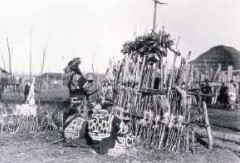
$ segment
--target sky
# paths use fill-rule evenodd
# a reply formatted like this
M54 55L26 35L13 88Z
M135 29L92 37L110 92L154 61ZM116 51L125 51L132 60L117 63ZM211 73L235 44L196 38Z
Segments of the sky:
M82 61L81 69L86 72L92 71L92 65L93 63L95 72L104 73L108 67L109 59L114 58L119 59L123 56L120 51L124 42L134 39L134 34L141 35L151 31L153 22L153 0L0 0L0 53L1 57L0 67L5 67L9 71L9 59L6 41L8 37L10 49L12 56L12 71L20 73L29 73L29 60L31 48L33 57L32 64L32 72L38 75L41 71L41 67L43 54L43 50L46 49L46 61L44 67L44 72L62 72L64 68L71 59L75 57L80 57ZM176 39L180 36L180 41L177 47L183 56L192 50L192 58L195 58L212 47L218 45L225 45L234 47L240 51L240 19L238 18L240 14L240 0L163 0L169 5L158 6L157 19L157 30L162 29L163 24L168 32ZM168 60L171 61L173 55L169 54Z

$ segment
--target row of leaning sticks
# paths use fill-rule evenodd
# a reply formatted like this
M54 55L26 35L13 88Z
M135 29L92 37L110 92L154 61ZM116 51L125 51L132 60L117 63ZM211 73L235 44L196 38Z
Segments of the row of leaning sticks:
M33 132L51 130L55 130L56 128L52 120L51 115L51 114L47 112L43 114L39 114L38 116L17 115L7 114L0 114L0 133L6 132L7 133L29 132Z

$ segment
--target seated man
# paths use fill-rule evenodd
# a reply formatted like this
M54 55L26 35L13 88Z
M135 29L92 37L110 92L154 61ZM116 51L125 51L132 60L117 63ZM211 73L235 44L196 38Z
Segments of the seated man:
M83 146L88 144L87 126L87 121L80 115L74 115L76 116L71 116L67 118L65 125L66 125L64 132L65 141L69 143L73 143L74 145Z
M114 148L116 144L117 136L121 135L121 136L125 135L129 133L129 127L121 120L112 114L110 113L112 108L113 104L111 101L102 99L99 108L95 107L94 112L90 117L89 121L88 122L88 133L90 137L91 141L91 145L95 152L99 153L100 154L104 154L108 153L110 149Z

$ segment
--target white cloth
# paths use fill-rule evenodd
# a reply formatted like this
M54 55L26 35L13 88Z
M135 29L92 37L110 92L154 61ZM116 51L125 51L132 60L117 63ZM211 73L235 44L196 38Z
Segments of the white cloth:
M27 103L30 105L35 105L35 100L34 87L35 79L34 77L30 87L29 93L27 99Z

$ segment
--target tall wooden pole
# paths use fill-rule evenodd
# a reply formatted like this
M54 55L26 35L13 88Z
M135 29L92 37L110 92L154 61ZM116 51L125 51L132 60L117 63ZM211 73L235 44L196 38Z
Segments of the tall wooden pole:
M64 73L62 73L62 89L63 91L64 79ZM64 56L62 56L62 63L64 66Z
M2 53L2 57L3 67L6 71L5 58L4 60L4 55Z
M157 6L158 4L163 5L168 3L159 2L158 0L153 0L154 2L154 6L153 21L153 26L152 30L155 31L156 31L156 26L157 12ZM161 75L162 73L163 75L163 59L162 56L160 62L158 65L158 68L160 63ZM160 86L162 87L163 85L163 79L161 76Z
M154 13L153 18L153 31L157 30L156 29L156 21L157 7L157 2L158 1L154 0L154 11L153 15Z
M157 6L158 4L162 5L166 5L167 3L160 2L157 0L153 0L154 2L154 7L153 20L153 28L152 28L154 32L156 29L156 25L157 11Z
M175 67L177 56L178 55L177 51L175 52L174 53L174 58L172 66L172 70L170 76L169 84L167 92L167 98L169 98L169 94L173 83L173 79L175 75ZM176 49L177 49L180 39L180 35L178 38L178 40L176 44Z
M31 27L30 38L30 57L29 64L30 68L29 66L30 69L30 73L29 71L30 74L29 73L30 76L30 83L32 79L32 29Z
M9 70L10 74L11 84L12 84L14 89L13 90L13 94L14 98L16 98L15 89L16 88L15 85L16 87L15 83L16 85L15 79L13 75L12 68L12 60L11 55L12 57L10 48L9 43L8 37L6 41L7 41L7 46L9 57ZM18 91L18 94L17 94L19 98L19 99L16 100L19 100L20 98L19 93ZM22 101L17 101L20 102Z
M43 50L42 62L40 75L39 86L38 102L39 107L40 105L40 100L42 85L42 76L45 64L46 56L47 45ZM48 75L48 71L46 74ZM48 83L47 86L48 87ZM46 89L48 90L48 88ZM47 77L48 79L48 76Z

